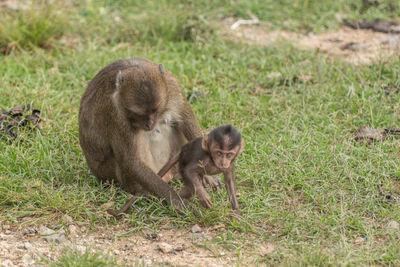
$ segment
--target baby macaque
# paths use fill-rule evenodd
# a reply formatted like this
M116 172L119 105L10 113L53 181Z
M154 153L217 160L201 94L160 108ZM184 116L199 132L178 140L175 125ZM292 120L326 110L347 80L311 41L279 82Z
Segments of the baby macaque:
M231 125L224 125L213 129L208 135L193 140L182 147L181 152L169 160L163 168L159 171L158 175L162 177L164 181L168 182L164 175L169 171L177 161L179 165L179 171L184 180L184 187L180 194L181 198L186 199L190 199L197 192L201 205L209 209L212 205L210 197L203 186L207 183L216 185L211 176L222 172L224 175L225 186L233 209L238 211L239 207L236 195L236 188L234 178L234 162L236 158L244 149L244 142L241 135L235 127Z

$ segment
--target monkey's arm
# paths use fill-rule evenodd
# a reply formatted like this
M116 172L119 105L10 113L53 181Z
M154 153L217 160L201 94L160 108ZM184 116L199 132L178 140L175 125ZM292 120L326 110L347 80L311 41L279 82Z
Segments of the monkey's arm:
M184 206L178 194L168 184L161 180L159 176L150 169L135 153L137 153L136 148L133 142L133 139L126 136L115 136L112 141L112 147L115 155L117 167L117 175L124 188L128 188L133 184L138 183L149 192L160 198L164 198L168 204L180 211L183 211ZM122 140L126 142L121 142Z
M197 119L194 114L189 104L185 98L184 103L184 110L181 115L182 117L182 122L180 126L181 129L184 135L189 142L198 137L202 136L201 129Z
M163 177L172 167L179 159L180 155L180 153L179 153L175 155L162 167L162 169L158 172L158 176Z

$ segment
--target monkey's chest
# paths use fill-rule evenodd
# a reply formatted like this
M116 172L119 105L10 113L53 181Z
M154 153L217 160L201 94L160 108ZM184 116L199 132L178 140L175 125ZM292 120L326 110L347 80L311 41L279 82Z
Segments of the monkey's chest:
M158 172L167 162L172 155L179 152L182 146L185 142L183 135L179 131L167 124L160 124L156 125L155 129L149 132L143 132L140 142L140 154L142 159L144 163L150 167L154 172Z

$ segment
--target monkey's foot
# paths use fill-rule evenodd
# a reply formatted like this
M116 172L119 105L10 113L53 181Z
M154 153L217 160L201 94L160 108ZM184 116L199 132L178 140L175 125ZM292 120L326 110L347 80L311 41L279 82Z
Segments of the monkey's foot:
M216 191L219 189L217 188L222 188L222 185L219 179L212 176L206 175L204 175L202 179L202 183L205 188L208 185L210 185L213 190Z
M169 170L162 178L163 181L167 183L170 181L174 178L174 176L171 170Z

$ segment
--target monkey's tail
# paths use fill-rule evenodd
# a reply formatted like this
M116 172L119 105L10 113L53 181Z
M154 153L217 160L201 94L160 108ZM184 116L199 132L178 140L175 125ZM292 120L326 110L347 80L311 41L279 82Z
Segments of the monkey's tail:
M162 177L169 171L176 162L178 162L180 155L180 153L178 153L172 157L164 166L158 173L159 176Z

